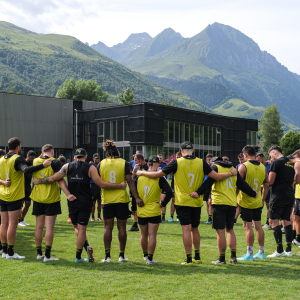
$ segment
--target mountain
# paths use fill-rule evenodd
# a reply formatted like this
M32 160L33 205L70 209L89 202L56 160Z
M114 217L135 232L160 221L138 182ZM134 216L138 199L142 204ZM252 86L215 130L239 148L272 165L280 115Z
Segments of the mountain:
M167 100L172 99L176 105L181 105L186 108L208 111L210 110L182 93L169 87L163 85L125 67L81 42L74 37L55 34L46 34L40 35L6 22L0 22L0 92L6 92L13 88L15 92L20 90L24 94L32 94L50 96L52 97L56 95L57 90L66 79L73 77L76 79L95 80L101 85L103 90L109 92L111 101L117 101L117 94L122 92L129 86L133 91L137 102L148 101L157 103L163 100Z
M259 47L253 40L234 28L217 23L208 26L198 34L191 38L182 40L165 51L147 57L147 44L131 52L122 62L125 66L149 76L154 79L171 87L175 87L201 103L207 105L211 108L218 107L227 101L226 96L230 95L248 103L249 105L266 107L276 103L283 117L288 118L291 123L300 126L299 118L300 108L298 104L300 100L300 76L291 72L271 55L265 51L261 51ZM219 90L221 90L224 97L214 98Z
M118 43L118 44L111 47L106 46L105 44L99 41L97 44L91 45L92 48L101 53L119 62L123 59L131 52L140 47L152 39L150 35L149 34L144 32L145 33L132 34L122 43Z

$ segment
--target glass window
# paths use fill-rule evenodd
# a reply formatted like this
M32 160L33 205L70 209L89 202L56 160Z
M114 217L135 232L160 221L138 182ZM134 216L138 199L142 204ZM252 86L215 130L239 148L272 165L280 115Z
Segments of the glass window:
M195 157L199 157L197 158L201 157L199 156L200 154L200 150L196 149L195 148L194 153Z
M117 121L117 134L116 141L122 141L124 140L123 133L123 120L119 121Z
M132 161L132 158L130 156L130 147L124 147L123 150L123 154L122 158L127 161L130 162Z
M157 151L155 155L161 154L162 156L163 154L163 147L159 146L157 147ZM165 160L165 157L164 158Z
M102 143L103 142L104 132L104 123L100 122L102 123L98 123L98 143Z
M204 127L204 145L208 145L208 137L209 139L208 134L208 130L209 128L205 126Z
M200 158L204 159L204 151L202 150L200 150Z
M217 146L221 146L221 131L218 131L217 129Z
M168 132L168 128L169 122L165 120L164 121L164 142L167 143L168 141L168 137L169 133Z
M174 126L175 122L171 121L169 123L169 142L174 142L174 133L175 135Z
M195 143L194 137L195 133L195 125L191 124L190 125L190 137L189 141L193 144Z
M114 141L116 141L116 121L112 121L110 122L111 124L111 139Z
M247 141L247 145L251 145L251 134L248 130L246 134L247 136L246 137Z
M175 143L180 143L180 123L175 122Z
M203 126L199 126L199 143L200 145L204 145L204 138L203 133L204 135L203 130Z
M251 145L256 145L256 132L252 131L254 132L251 132L251 143L252 141Z
M109 139L110 139L110 122L105 122L105 129L104 140Z
M169 148L168 147L164 147L163 150L163 155L164 159L168 159L169 157L169 150L168 152Z
M187 141L190 141L190 135L189 124L185 124L185 140L181 142Z
M200 127L197 125L195 125L195 139L194 143L196 144L200 144L200 132L199 134Z
M213 145L216 146L217 146L217 128L213 128Z
M185 125L184 123L180 123L180 139L179 143L181 143L185 141L186 140L185 135Z
M148 158L152 155L152 147L150 146L146 146L145 149L146 153L145 154L145 158L149 159Z
M126 141L130 141L130 121L128 120L124 120L124 140Z

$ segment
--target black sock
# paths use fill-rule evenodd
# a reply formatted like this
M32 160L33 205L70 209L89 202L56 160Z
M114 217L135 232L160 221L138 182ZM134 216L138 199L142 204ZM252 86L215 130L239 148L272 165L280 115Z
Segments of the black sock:
M110 257L110 248L106 249L105 250L105 255L106 255L105 259L108 259L106 258Z
M45 254L46 258L50 258L51 254L51 250L52 246L46 245Z
M169 215L171 216L172 219L174 216L174 214Z
M119 252L119 257L125 258L124 254L124 250L123 252Z
M3 253L7 254L7 243L2 243Z
M92 212L92 218L94 218L94 214Z
M290 252L291 250L292 243L293 237L293 231L291 223L290 225L289 225L284 228L286 237L286 243L287 247L286 248L286 252Z
M163 214L162 212L162 216L164 219L166 214L164 212Z
M219 260L222 262L226 261L225 260L225 254L221 254L219 257Z
M267 219L266 224L269 225L269 219Z
M146 257L148 256L148 251L144 251L146 252L143 252L145 258Z
M274 226L273 231L274 236L277 246L277 251L278 253L282 253L283 252L282 239L282 235L281 226L279 225L275 227Z
M195 258L194 256L195 260L200 260L200 250L195 250Z
M300 241L300 234L297 234L296 237L296 239L299 243Z
M293 240L296 239L296 230L293 230Z
M14 245L8 245L7 252L7 253L9 256L13 256L14 254Z
M231 258L236 258L236 249L231 249Z
M210 221L208 222L212 221L212 215L209 215L208 221Z
M192 254L186 254L187 258L187 263L188 263L192 262Z
M0 252L2 249L2 244L0 240Z
M234 223L238 222L237 221L237 219L234 219Z
M77 248L76 254L76 258L80 260L81 258L81 256L83 249L79 249Z
M87 252L87 248L89 245L88 241L86 239L84 246L84 247Z
M137 222L134 222L132 226L133 227L138 227Z
M100 213L98 213L98 218L100 218Z
M42 252L42 246L36 246L37 254L39 255L43 255Z
M22 218L19 218L19 223L25 220L23 219L25 218L20 217Z
M153 259L153 254L148 254L148 260L152 261Z

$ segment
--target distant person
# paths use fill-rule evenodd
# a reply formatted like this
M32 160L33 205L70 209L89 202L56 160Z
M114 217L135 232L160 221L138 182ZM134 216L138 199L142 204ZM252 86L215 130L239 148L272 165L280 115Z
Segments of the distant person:
M239 169L240 166L246 161L244 156L243 153L240 153L238 156L239 163L237 167L235 168ZM236 225L238 217L240 214L240 209L239 204L237 204L235 217L235 220L234 225ZM239 191L237 197L237 203L241 200L241 191Z
M227 156L223 156L222 159L224 162L229 162L229 158Z
M95 209L95 205L97 201L97 213L98 211L97 221L102 221L101 216L101 188L97 185L94 182L92 178L91 177L90 184L91 182L92 196L93 200L92 215L91 222L95 221L95 215L94 217ZM100 156L98 153L94 153L96 154L93 154L93 162L91 165L96 168L99 165L100 161Z
M162 154L158 154L157 156L159 159L159 165L157 171L159 171L163 169L165 166L166 168L166 162L165 164L163 156ZM166 214L166 207L163 207L161 208L162 212L162 222L166 222L165 216ZM165 196L165 191L162 190L161 197L161 202L163 202L165 198L166 194ZM167 176L164 177L167 179Z
M212 210L211 201L212 203L211 194L211 190L207 190L203 195L203 201L207 202L206 203L207 212L208 216L208 220L205 222L203 223L208 225L212 224ZM209 152L206 156L206 161L208 164L209 166L211 163L211 159L212 161L213 155L210 153ZM205 174L204 181L207 180L208 176L206 175Z

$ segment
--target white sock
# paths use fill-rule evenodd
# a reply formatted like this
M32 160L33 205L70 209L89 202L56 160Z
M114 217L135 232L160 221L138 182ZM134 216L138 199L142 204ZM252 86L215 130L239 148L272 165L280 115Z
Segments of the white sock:
M247 254L248 256L252 256L253 254L253 246L247 246Z
M263 254L264 252L264 246L259 246L259 254Z

